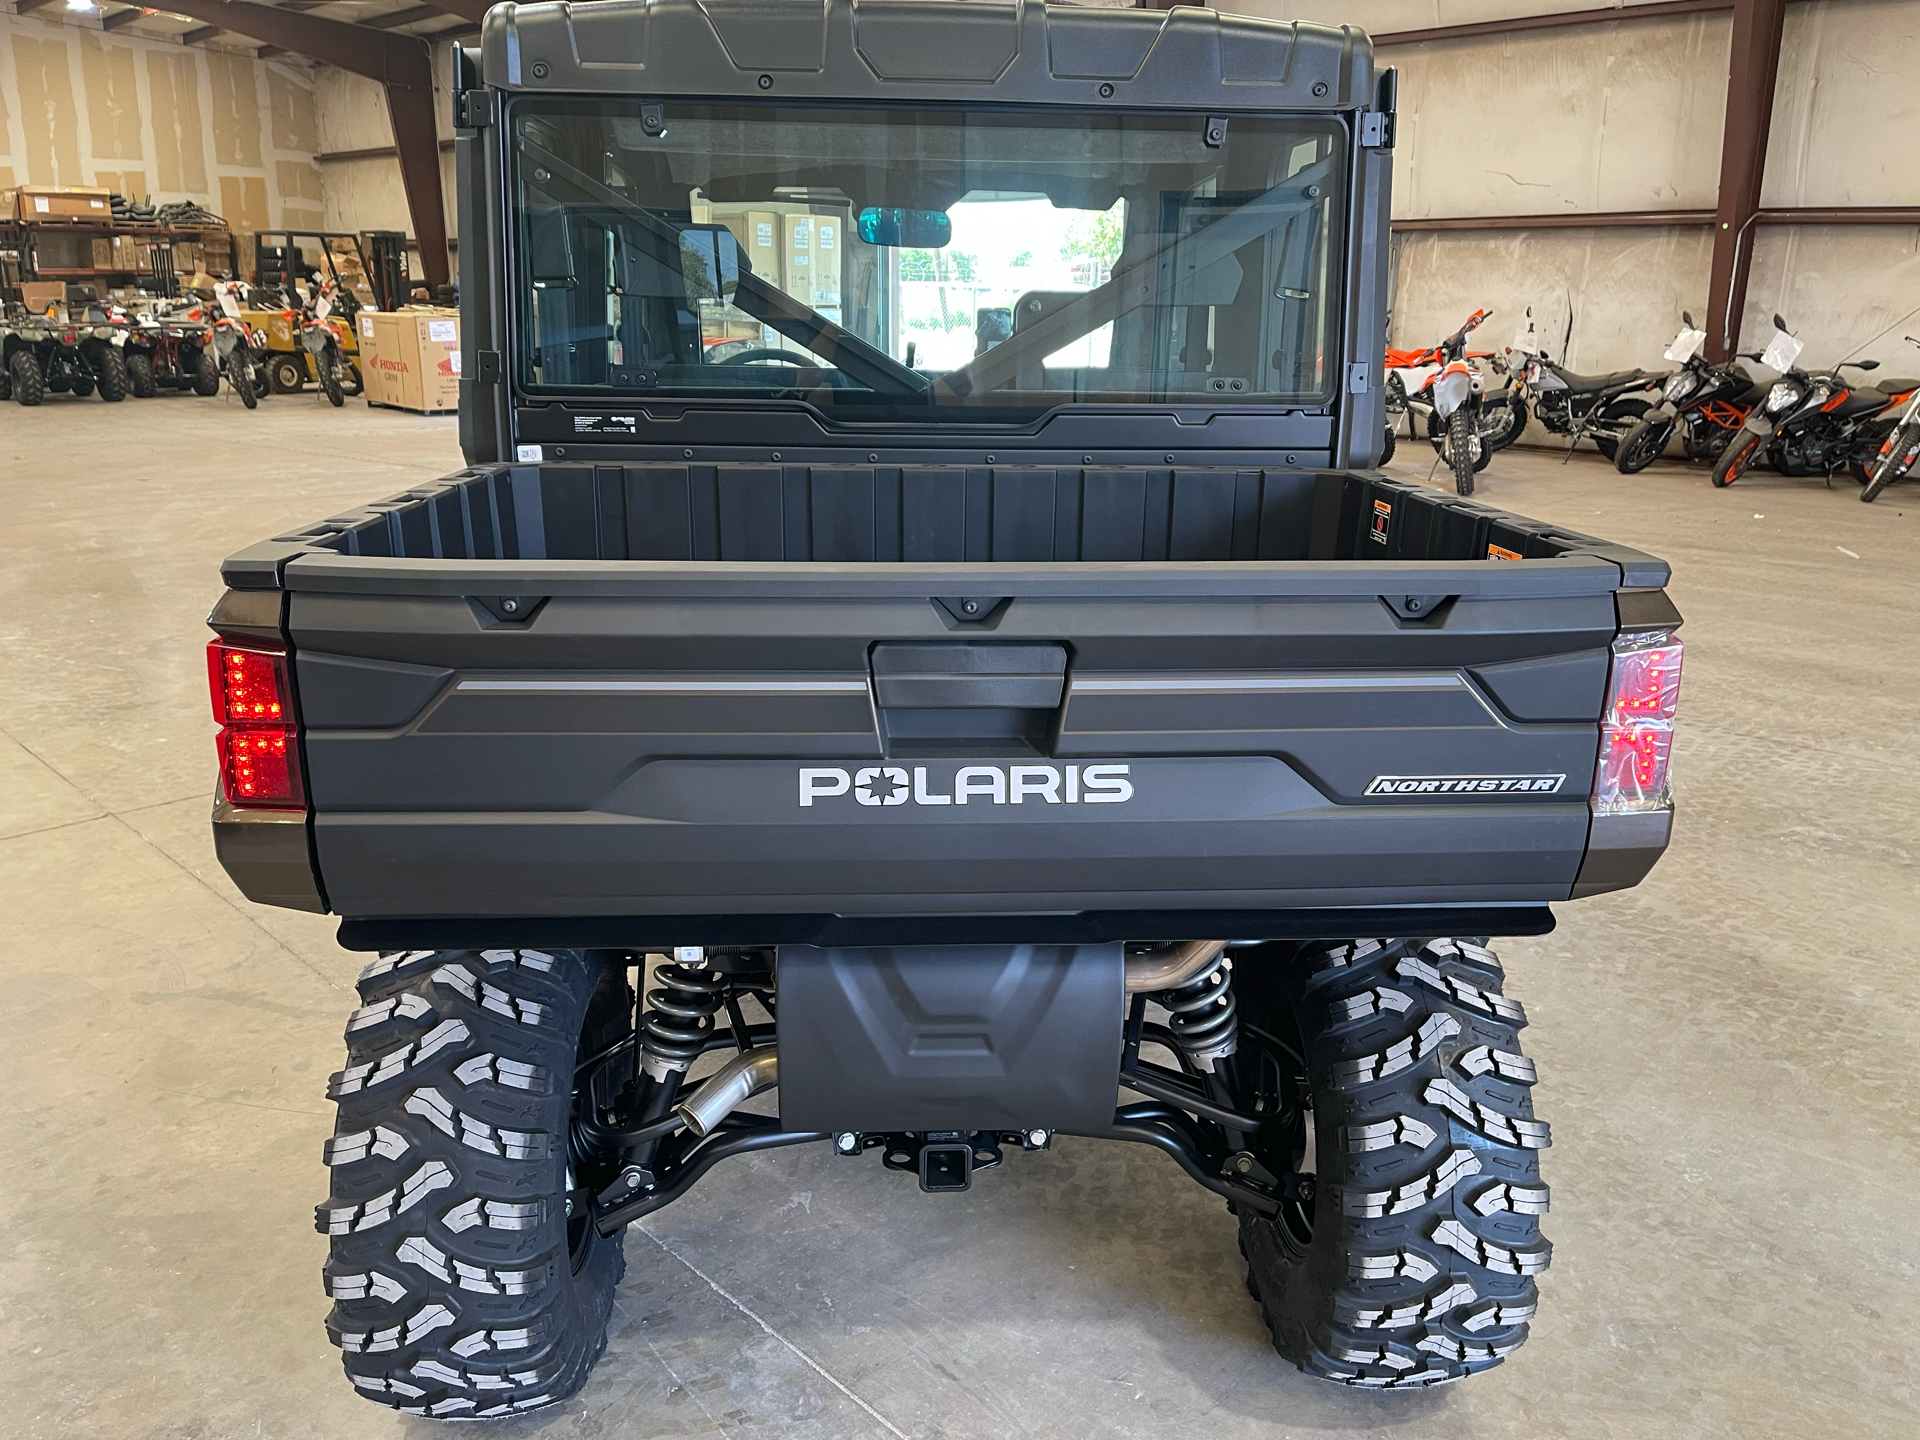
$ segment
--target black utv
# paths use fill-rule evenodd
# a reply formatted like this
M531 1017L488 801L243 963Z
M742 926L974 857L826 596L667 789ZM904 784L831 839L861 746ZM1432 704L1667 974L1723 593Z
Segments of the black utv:
M629 1223L688 1196L729 1159L815 1143L946 1197L1084 1137L1147 1146L1223 1201L1276 1347L1307 1373L1353 1387L1429 1387L1496 1365L1526 1339L1548 1253L1534 1078L1492 939L1550 931L1554 904L1638 884L1668 843L1667 771L1681 654L1661 560L1376 472L1395 84L1359 32L1214 13L860 0L612 0L496 8L456 65L464 469L232 555L210 623L221 776L212 825L224 867L255 901L339 915L342 946L368 952L326 1149L329 1329L353 1384L375 1402L441 1418L513 1415L572 1396L601 1352Z

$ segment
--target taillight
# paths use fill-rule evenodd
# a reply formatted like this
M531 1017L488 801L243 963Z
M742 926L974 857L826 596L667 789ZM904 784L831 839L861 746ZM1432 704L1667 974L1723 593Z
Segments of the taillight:
M1646 632L1618 637L1614 642L1606 712L1602 720L1599 755L1590 807L1597 815L1655 810L1671 806L1668 771L1683 659L1683 644L1670 632Z
M305 802L287 657L284 652L215 639L208 646L208 672L214 717L221 727L217 740L222 789L227 802L240 808L305 809Z

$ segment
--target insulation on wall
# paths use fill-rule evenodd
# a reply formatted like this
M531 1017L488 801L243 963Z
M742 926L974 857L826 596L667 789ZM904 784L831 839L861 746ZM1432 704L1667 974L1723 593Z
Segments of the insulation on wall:
M315 161L318 128L311 67L98 30L96 20L64 24L65 13L49 9L24 16L0 14L0 189L19 183L102 186L130 197L194 201L227 217L241 236L235 248L243 266L250 264L251 244L244 233L288 224L316 228L324 212L323 177Z
M14 34L9 48L21 113L19 120L20 145L17 152L23 159L27 184L76 185L87 183L81 162L78 128L79 120L72 84L69 36L77 43L78 31L55 32L43 37Z

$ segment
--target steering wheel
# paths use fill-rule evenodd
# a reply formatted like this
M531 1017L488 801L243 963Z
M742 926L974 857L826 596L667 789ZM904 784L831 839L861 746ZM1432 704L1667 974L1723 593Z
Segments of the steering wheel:
M718 363L724 366L732 366L772 362L798 366L812 363L810 358L793 350L766 348L756 348L741 352Z

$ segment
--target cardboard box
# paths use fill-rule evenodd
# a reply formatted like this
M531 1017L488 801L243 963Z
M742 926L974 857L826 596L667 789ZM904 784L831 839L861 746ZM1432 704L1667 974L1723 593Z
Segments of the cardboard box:
M20 286L22 302L27 309L37 315L44 314L50 305L57 307L64 316L66 296L66 281L41 281L37 282L23 282Z
M37 221L92 218L106 220L111 218L110 192L104 188L90 187L24 186L17 189L17 217L23 221Z
M97 270L110 270L114 268L114 250L112 237L94 237L91 242L92 267Z
M745 218L747 256L756 277L776 286L780 284L782 272L780 243L778 234L780 217L775 211L748 211Z
M808 305L813 304L815 232L814 218L811 214L786 212L780 215L780 227L784 252L781 286L790 295Z
M457 412L459 400L460 356L457 309L411 307L391 312L363 310L358 317L359 359L368 402L423 413Z
M844 255L844 226L841 216L815 216L813 222L815 243L814 274L814 293L810 303L817 309L830 306L838 307L841 297L841 274Z

